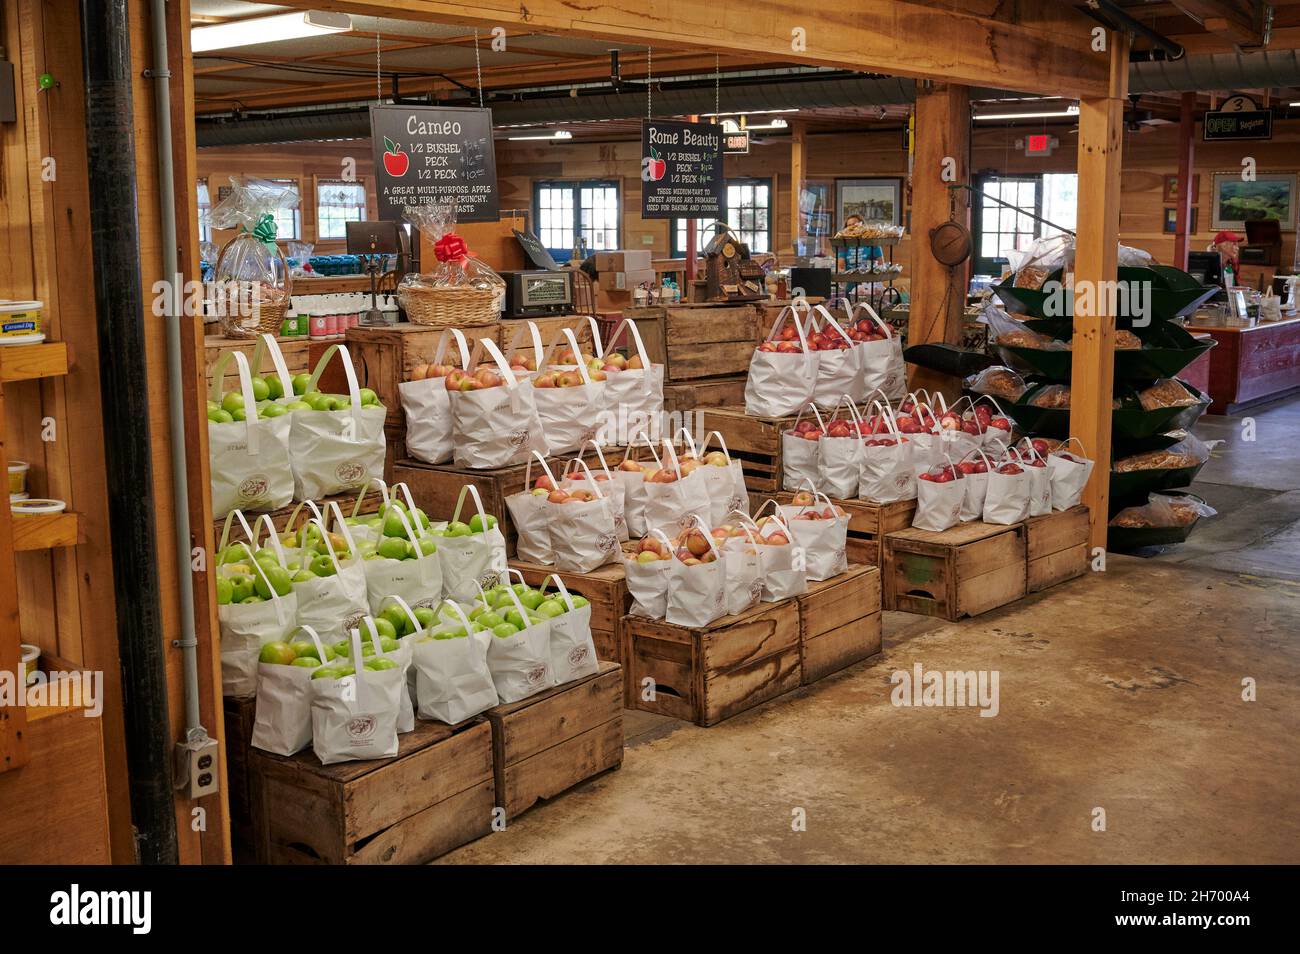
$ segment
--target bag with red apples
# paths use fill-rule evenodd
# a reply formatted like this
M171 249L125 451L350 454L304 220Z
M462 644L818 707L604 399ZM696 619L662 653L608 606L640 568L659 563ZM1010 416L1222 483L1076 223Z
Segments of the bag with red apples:
M507 568L506 541L495 518L488 520L477 487L467 483L461 489L449 526L460 523L466 496L471 496L477 512L477 523L481 530L474 530L470 524L470 532L437 537L437 553L441 566L444 597L463 603L472 603L480 589L496 585Z
M633 555L624 561L625 578L631 598L630 615L654 619L663 619L667 611L667 595L675 548L671 540L659 530L650 530L641 538Z
M1010 445L1014 423L1003 411L995 398L985 395L979 397L972 402L970 409L963 417L963 429L972 434L971 423L978 435L981 447L999 449Z
M726 611L728 615L737 615L760 601L764 589L761 550L765 546L760 539L760 533L745 511L737 510L726 515L725 522L713 528L712 534L721 551L725 566L726 588Z
M534 481L531 468L533 461L529 460L525 474L525 485L522 491L505 497L504 501L517 536L516 553L519 560L544 565L553 565L554 558L549 525L551 510L547 496L558 491L560 486L543 457L534 451L534 456L544 472Z
M533 382L526 377L518 379L493 340L479 338L479 347L486 350L497 368L477 367L473 372L453 370L446 378L453 424L454 460L457 466L479 469L502 467L524 461L532 451L549 452L537 410Z
M745 391L745 406L747 415L782 417L796 413L813 399L817 383L820 352L812 350L805 328L807 317L801 320L799 308L810 306L794 304L785 307L777 317L767 338L756 350L751 360Z
M589 601L578 607L558 574L550 574L542 583L540 589L545 599L557 598L566 609L565 613L550 618L550 662L555 685L560 685L598 672L599 663L590 625L592 608ZM553 597L547 594L547 587L553 582L559 596Z
M852 400L846 394L835 409L833 416L826 424L826 431L819 442L817 487L828 495L837 499L848 499L856 497L859 490L864 446L863 423ZM848 413L848 421L841 417L841 412Z
M313 751L322 764L327 765L345 761L387 758L396 755L398 750L397 725L406 678L402 667L376 669L358 664L347 676L310 679ZM350 630L350 660L363 660L359 629ZM378 639L372 639L373 659L387 659Z
M1072 437L1047 455L1051 486L1052 508L1058 511L1068 510L1080 503L1082 494L1094 467L1094 462L1087 457L1082 445L1077 438ZM1071 443L1078 444L1080 450L1076 453L1066 450Z
M791 504L780 506L779 510L793 534L792 540L802 550L806 576L808 581L823 581L847 571L846 543L849 518L847 513L809 483L800 492L796 493Z
M956 466L962 477L960 481L964 489L960 517L961 522L981 520L988 486L988 474L991 469L990 460L982 449L976 448L958 462Z
M781 459L783 490L794 490L810 481L815 487L820 479L819 453L821 440L826 432L826 425L815 403L808 402L799 411L793 426L781 434L782 450ZM804 414L810 412L813 419L805 421Z
M1039 446L1045 451L1047 445L1039 440L1037 444L1033 439L1025 438L1017 447L1030 478L1030 495L1029 516L1041 516L1052 512L1052 499L1051 474L1045 453L1040 453Z
M444 608L459 618L459 623L439 619L439 623L413 642L413 664L416 676L416 698L419 717L454 725L499 704L499 698L486 660L491 642L495 637L489 629L473 633L470 621L457 603L448 600ZM444 636L457 630L461 635Z
M669 575L665 620L671 624L692 628L702 627L727 614L726 565L709 528L704 520L696 516L680 536Z
M990 524L1009 525L1020 523L1028 517L1032 490L1032 477L1027 471L1021 456L1014 448L1009 448L1002 456L991 462L992 468L989 473L983 512L983 521Z
M587 573L616 559L620 548L607 486L602 491L602 482L597 482L584 462L577 458L575 462L586 477L582 485L570 490L562 489L548 496L551 544L557 569L568 572Z
M937 433L939 437L939 450L953 460L963 458L972 451L982 446L984 439L979 430L978 419L970 408L971 400L967 397L963 397L940 412L937 423ZM942 395L935 394L936 401L942 403Z
M454 340L459 352L460 368L468 367L470 362L468 346L464 334L457 329L448 329L441 334L431 363L418 365L411 371L411 380L400 383L398 389L406 420L406 446L410 457L428 463L439 464L451 461L453 456L452 421L450 410L450 396L445 379L457 366L445 363L448 340Z
M542 619L508 636L493 636L488 649L487 661L498 696L503 703L516 702L552 687L555 683L551 662L551 619ZM504 591L522 619L527 621L532 619L511 586ZM523 585L523 575L516 570L507 570L503 576L507 582L515 575ZM478 600L486 605L491 605L485 592L479 587Z
M938 431L938 416L932 408L935 403L939 404L942 410L947 410L942 394L933 396L923 389L916 392L910 392L899 404L894 415L894 420L900 433L906 434L911 445L912 464L918 473L942 461L940 438Z
M313 670L302 666L273 663L259 663L256 697L255 721L250 742L252 747L278 755L291 756L309 746L312 741L311 690L310 682ZM319 635L310 625L300 625L290 638L300 641L300 632L305 632L315 647L318 659L324 661L327 655Z
M326 349L313 371L306 393L316 391L320 377L336 352L343 366L348 386L349 407L339 410L296 410L291 412L292 425L289 441L289 451L295 486L295 500L313 499L359 489L370 477L383 475L385 454L384 422L388 411L380 404L363 405L353 364L346 346L335 344Z
M662 445L664 452L661 465L655 470L643 472L645 499L644 515L646 527L672 535L694 524L696 518L707 523L711 506L708 491L699 462L692 459L679 460L671 441L664 439Z
M647 496L646 476L659 468L657 456L654 465L645 464L634 458L635 448L643 444L655 454L649 438L643 430L631 438L626 456L612 475L623 491L624 516L630 538L634 536L643 536L646 532L645 511Z
M532 376L533 394L549 453L558 454L571 452L588 442L594 442L601 436L607 405L605 372L580 362L570 370L549 370L542 361L543 370ZM560 337L566 337L574 353L578 353L578 344L571 328L563 328L544 355L551 356ZM529 320L528 325L536 336L536 326Z
M912 462L912 442L900 431L893 412L887 403L873 401L869 407L874 407L876 413L862 423L865 437L863 442L857 494L859 498L882 504L914 499L917 495L916 474Z
M855 350L859 352L859 359L862 372L862 395L867 396L878 389L887 399L894 400L902 396L906 389L906 369L901 344L890 325L882 319L867 302L850 303L846 301L845 308L848 317L847 334L856 341ZM860 310L866 312L866 317L857 317Z
M567 463L561 477L561 489L570 492L577 490L600 491L608 500L613 516L615 533L619 542L625 542L630 538L626 518L626 485L610 469L600 446L592 440L578 447L576 457ZM588 446L596 453L600 466L593 479L589 470L586 476L575 472Z
M941 463L931 465L917 475L917 507L912 524L914 528L938 532L946 530L960 522L965 490L963 473L946 457Z
M847 394L853 402L864 399L862 360L864 356L861 348L824 306L817 304L808 315L809 344L812 349L819 352L817 377L813 399L820 407L833 407Z
M617 327L602 352L597 323L589 317L594 343L605 379L603 435L599 439L606 444L620 446L631 444L637 432L658 433L662 427L664 412L664 365L651 362L635 321L626 319ZM626 358L612 348L626 329L635 353Z
M761 506L756 520L736 518L755 533L755 539L759 546L760 573L762 585L761 601L774 602L804 594L807 589L806 565L803 550L794 543L789 524L779 512L779 506L775 500L770 499ZM774 512L763 515L768 508Z
M692 454L702 466L697 469L703 477L710 500L710 524L715 526L725 521L728 514L735 510L748 511L748 494L740 461L731 459L725 440L717 430L705 435L703 443L695 450L693 438L685 427L679 432L685 436L686 443ZM709 450L710 442L716 437L720 450Z

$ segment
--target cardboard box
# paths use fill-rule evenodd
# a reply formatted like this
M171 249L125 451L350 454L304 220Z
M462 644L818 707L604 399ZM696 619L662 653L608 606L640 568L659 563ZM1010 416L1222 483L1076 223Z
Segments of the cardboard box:
M647 249L640 250L618 250L598 252L594 255L594 265L603 282L606 272L648 271L652 269L651 250Z
M610 273L601 273L599 280L601 287L610 290L625 290L629 291L644 283L654 283L657 277L653 269L637 269Z

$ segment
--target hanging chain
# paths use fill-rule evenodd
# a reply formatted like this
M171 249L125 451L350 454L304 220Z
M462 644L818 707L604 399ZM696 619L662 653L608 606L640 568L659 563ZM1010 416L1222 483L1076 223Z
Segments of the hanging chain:
M381 61L381 36L378 30L376 33L376 96L377 100L382 100L382 84Z
M647 46L647 75L646 79L647 99L647 120L653 120L652 105L652 51L650 46Z
M484 100L479 43L479 32L477 27L474 32L474 45L476 74L479 104L480 109L484 107Z
M720 55L715 53L715 102L714 119L715 123L720 123L719 110L720 112Z

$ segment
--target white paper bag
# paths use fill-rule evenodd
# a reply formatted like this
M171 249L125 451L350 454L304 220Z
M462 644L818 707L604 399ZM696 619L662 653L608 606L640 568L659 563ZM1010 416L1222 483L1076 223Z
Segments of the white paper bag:
M630 615L654 619L664 619L667 609L667 596L675 548L671 540L659 530L651 530L646 536L655 540L662 546L661 556L665 558L642 562L635 555L624 561L625 578L631 598Z
M849 516L837 514L838 508L824 495L808 484L803 488L812 494L814 503L805 505L781 505L780 510L792 534L792 540L803 552L806 576L809 581L823 581L846 571L848 567L846 547ZM802 515L813 512L834 514L828 518L810 519Z
M348 551L346 558L340 556L333 545L326 525L321 519L313 517L309 523L319 528L326 550L325 556L336 572L330 576L318 576L313 573L312 578L295 584L295 592L298 598L298 624L312 627L324 641L333 642L345 638L350 630L359 626L361 620L369 611L366 570L349 529L343 522L336 503L330 502L337 520L335 524L347 543ZM304 559L310 551L303 550Z
M769 499L760 508L749 528L757 533L761 541L760 558L763 586L762 601L775 602L805 593L807 589L807 565L805 551L794 542L794 535L775 500ZM770 509L768 520L760 527L757 522Z
M533 450L546 454L548 447L537 410L532 381L527 377L520 379L512 372L496 344L490 338L479 339L479 347L487 351L502 382L500 386L450 393L453 425L454 460L457 466L479 469L503 467L525 461Z
M227 423L208 422L208 446L214 519L236 510L273 510L287 505L293 500L294 486L289 449L292 415L288 413L275 417L258 416L247 358L240 351L228 351L219 358L212 371L211 401L222 401L221 387L227 363L234 359L239 374L240 391L244 404L246 420Z
M960 522L965 493L964 479L952 463L946 459L941 463L928 468L921 474L949 473L953 476L946 482L929 481L919 474L917 482L917 507L912 524L915 528L937 532L947 530Z
M760 542L760 533L744 511L735 511L727 517L735 521L741 535L732 535L721 541L721 551L725 565L726 611L728 615L736 615L761 601L764 590L762 552L767 546Z
M627 469L625 465L630 461L634 461L635 449L643 445L649 448L654 462L655 470L660 466L659 460L654 451L652 442L645 432L641 431L629 439L629 446L624 461L614 473L614 477L623 489L624 515L628 530L629 538L645 536L647 530L645 510L649 495L645 480L645 473L649 465L633 470Z
M845 394L826 425L827 431L819 441L817 488L829 496L838 499L851 499L856 497L859 491L864 449L861 420L851 399ZM840 413L847 414L847 421Z
M600 446L592 441L579 446L575 457L566 464L560 483L561 488L569 492L580 489L596 492L607 498L613 518L617 540L621 543L630 538L626 517L626 483L616 478L616 471L611 471ZM583 472L577 469L577 465L583 462L583 456L589 448L596 453L600 469L593 474L584 463Z
M726 566L705 521L697 517L687 531L697 532L703 536L713 557L713 562L688 565L674 558L669 575L668 596L665 617L667 622L684 627L697 628L705 626L726 614Z
M460 522L467 493L471 496L484 530L467 536L446 536L437 538L437 552L441 566L444 597L461 603L471 603L481 590L497 584L507 567L506 542L499 525L488 528L488 521L477 488L470 483L462 487L450 522Z
M858 490L859 498L883 504L913 499L917 497L916 474L912 455L914 445L907 435L903 435L898 428L890 405L872 401L878 416L875 420L884 424L884 430L870 435L863 442Z
M411 666L413 656L412 642L404 638L397 640L398 648L390 652L384 652L374 619L370 614L363 618L360 631L374 648L375 657L387 658L398 666L402 674L396 729L398 735L413 731L415 724L412 694L413 673ZM409 617L415 632L423 631L419 621L408 604L399 595L388 598L401 607Z
M872 307L866 302L851 304L846 301L845 306L850 326L855 326L858 321L869 320L885 335L885 339L857 343L855 349L859 352L862 371L862 386L864 395L869 395L877 389L889 400L895 400L902 396L906 389L906 369L901 343L888 323L882 320ZM858 315L860 311L865 311L865 316Z
M1094 467L1094 461L1088 458L1077 438L1071 438L1047 456L1050 475L1051 492L1053 509L1059 511L1067 510L1079 504L1083 490L1086 486ZM1067 451L1070 443L1079 443L1079 452L1075 453Z
M586 573L619 559L620 547L612 508L600 482L595 481L585 462L575 459L586 479L581 489L596 495L592 501L567 500L561 503L548 503L552 545L557 569L567 572Z
M745 390L745 406L747 414L756 416L781 417L792 415L813 400L818 379L819 353L811 350L803 321L796 306L792 305L784 308L775 321L765 343L776 347L775 339L788 315L793 324L796 336L782 341L797 341L801 353L766 350L760 345L752 357Z
M346 346L335 344L326 349L314 370L307 391L316 391L319 379L332 357L338 353L345 372L350 402L350 408L335 411L299 410L291 412L292 424L289 441L290 459L294 479L296 500L315 499L358 489L371 478L384 475L386 408L376 405L362 406L356 374Z
M607 415L601 443L621 446L631 444L635 435L642 431L657 437L662 431L664 414L664 365L651 363L635 321L625 318L616 328L605 349L601 350L599 331L594 320L589 318L594 346L602 357L608 357L625 330L635 352L629 359L642 364L640 369L627 368L607 374L604 397Z
M413 514L394 508L388 512L398 514L405 536L404 541L419 557L404 559L395 559L378 556L362 562L370 611L378 612L385 598L399 596L412 606L432 607L441 600L443 591L442 564L439 554L445 537L436 538L433 544L437 549L429 553L423 553L420 537L411 521L415 518Z
M1026 472L1030 477L1030 493L1029 516L1042 516L1052 512L1051 470L1046 459L1035 450L1030 440L1026 439L1019 445Z
M557 455L571 452L590 442L604 441L607 406L606 380L594 380L588 368L580 359L569 374L577 373L583 384L571 387L533 387L533 394L542 428L550 454ZM540 352L538 367L544 367L546 359L554 350L554 343L544 351L540 351L540 337L535 325L530 320L527 325L534 337L535 346ZM571 328L561 328L560 334L567 338L575 355L580 355L578 346Z
M406 446L408 454L414 459L433 464L450 462L453 457L452 418L450 407L450 394L446 386L446 377L430 377L421 380L407 381L398 384L398 390L406 421ZM449 338L453 335L459 351L461 369L469 367L470 362L469 351L465 337L458 329L447 329L439 338L432 364L443 365Z
M822 334L838 345L843 344L844 348L818 350L818 371L813 400L819 407L828 408L837 406L846 394L853 403L865 398L863 360L864 354L859 344L853 341L840 324L822 304L814 305L808 319L812 334Z
M983 514L984 523L1010 525L1022 522L1028 517L1032 487L1032 479L1015 449L1010 449L1004 457L993 462L994 468L989 475ZM1019 473L1002 473L1001 468L1012 464Z
M541 455L533 451L533 455L540 464L542 472L534 483L531 459L526 469L524 491L506 496L504 501L517 536L516 555L519 560L544 565L553 565L554 553L551 543L550 523L551 505L548 500L548 494L560 488L560 484Z
M550 619L550 660L555 685L563 684L598 672L599 664L591 630L592 605L577 606L558 574L552 574L542 581L541 589L544 595L549 585L553 583L557 591L556 597L566 608L566 612Z
M826 425L817 406L809 401L798 413L791 427L781 433L782 451L781 455L782 489L793 490L808 483L817 486L820 480L820 441L825 436ZM805 420L805 413L810 413L812 421Z
M704 440L699 449L700 471L703 475L710 502L710 525L715 526L723 521L733 511L740 511L747 514L749 509L748 491L741 462L732 458L723 436L717 430L705 434ZM718 450L710 450L710 444L715 438L718 444Z
M223 695L229 697L250 697L256 694L259 657L263 644L283 640L297 625L298 603L297 594L292 590L283 597L270 588L265 572L253 557L253 548L243 545L249 555L248 564L252 573L268 584L270 599L261 602L218 605L218 614Z
M981 520L988 486L988 474L992 467L989 459L982 450L976 449L956 464L963 475L959 483L963 485L963 497L960 517L961 521Z
M416 698L420 717L454 725L474 716L498 704L499 700L486 659L493 633L487 631L471 632L471 623L457 604L449 602L447 606L458 618L460 622L447 622L431 628L415 640L412 647L413 665L416 676Z
M679 531L693 524L695 517L707 523L710 511L710 500L703 475L697 470L683 474L677 455L670 440L665 439L662 444L664 454L660 472L676 475L676 479L666 482L651 481L645 484L646 500L644 514L647 529L657 529L674 538Z
M386 758L396 755L398 750L397 723L405 678L401 667L384 670L371 670L364 667L359 631L354 629L349 635L354 673L339 679L326 678L312 679L309 684L312 695L313 750L319 760L326 765L344 761ZM382 655L382 650L376 642L375 655Z
M291 756L309 746L312 741L311 699L310 682L314 669L292 665L260 664L254 726L250 741L252 747L278 755ZM309 625L300 628L315 645L322 664L327 662L325 649L319 636Z
M492 636L488 652L488 664L497 693L503 703L516 702L549 688L555 683L550 660L550 642L551 620L542 620L508 637ZM511 588L508 592L511 601L524 619L528 620L528 614ZM481 589L479 595L487 602Z

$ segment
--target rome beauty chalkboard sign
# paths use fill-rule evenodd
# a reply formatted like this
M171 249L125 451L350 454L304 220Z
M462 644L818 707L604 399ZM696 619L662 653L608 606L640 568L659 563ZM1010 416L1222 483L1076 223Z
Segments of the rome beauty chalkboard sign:
M678 218L725 219L722 136L722 127L713 124L670 121L644 120L641 172L642 184L642 218L647 219Z
M382 220L402 221L406 206L456 204L458 222L483 222L499 220L499 205L490 109L388 105L370 107L378 217Z

